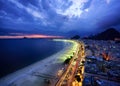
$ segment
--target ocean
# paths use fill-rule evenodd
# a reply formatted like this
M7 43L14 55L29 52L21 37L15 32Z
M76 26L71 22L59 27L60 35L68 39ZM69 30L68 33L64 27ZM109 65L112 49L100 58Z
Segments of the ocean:
M63 49L64 45L63 42L58 42L46 39L0 39L0 78L5 76L22 68L32 64L36 62L46 58L53 54L58 52Z

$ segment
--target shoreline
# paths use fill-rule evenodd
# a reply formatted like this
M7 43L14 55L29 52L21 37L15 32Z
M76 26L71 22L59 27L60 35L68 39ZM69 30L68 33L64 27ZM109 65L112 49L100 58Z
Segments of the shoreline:
M66 42L65 40L65 42L62 40L65 44L64 43L64 48L58 52L48 57L47 58L32 64L33 65L30 65L15 72L11 74L7 75L7 76L0 79L0 85L5 86L11 85L13 86L13 83L18 86L21 86L19 85L26 82L23 81L29 81L27 82L32 81L33 81L37 79L39 78L37 76L37 78L31 74L36 73L42 73L40 74L44 73L46 74L48 73L55 74L56 71L62 67L60 67L62 63L63 62L59 59L62 59L59 57L63 57L61 56L68 52L68 49L69 51L71 47L72 49L73 44L71 43L70 45L70 42ZM54 69L54 71L52 70L50 69ZM32 78L29 78L30 77Z

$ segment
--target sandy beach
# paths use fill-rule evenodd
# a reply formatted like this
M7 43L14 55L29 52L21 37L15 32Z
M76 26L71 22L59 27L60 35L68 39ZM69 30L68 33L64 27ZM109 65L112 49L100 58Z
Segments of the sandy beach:
M1 79L0 80L0 86L47 86L44 82L46 78L49 79L53 80L53 84L52 82L53 86L56 79L57 82L57 76L56 78L57 72L57 71L61 69L64 65L63 64L64 59L73 53L74 49L73 51L73 46L75 46L75 44L71 42L74 42L72 41L64 41L64 48L60 51L53 55L35 63L26 67L15 72Z

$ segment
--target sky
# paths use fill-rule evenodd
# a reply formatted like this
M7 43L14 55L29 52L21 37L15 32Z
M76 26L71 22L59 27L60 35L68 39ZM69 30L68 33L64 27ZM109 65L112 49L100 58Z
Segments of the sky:
M0 28L2 31L5 30L10 31L8 30L15 31L23 31L23 32L27 31L34 34L35 33L37 33L51 35L69 36L77 34L79 35L86 36L90 34L95 34L105 30L111 27L113 27L120 31L120 0L0 0Z

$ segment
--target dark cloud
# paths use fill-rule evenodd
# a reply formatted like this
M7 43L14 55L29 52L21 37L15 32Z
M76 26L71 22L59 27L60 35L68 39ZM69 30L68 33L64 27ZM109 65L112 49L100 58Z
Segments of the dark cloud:
M19 2L25 6L29 6L27 5L31 4L37 7L38 6L39 6L38 2L39 4L39 0L18 0Z
M99 31L98 29L104 30L104 28L107 28L113 26L120 29L120 10L119 12L120 7L120 3L118 3L118 0L79 0L81 1L73 0L7 0L9 1L4 0L0 0L0 27L7 28L19 29L23 30L36 31L33 29L36 29L44 33L48 32L56 34L58 33L65 34L74 34L72 33L84 34L93 33Z
M113 14L115 15L110 15L103 17L104 18L100 20L102 21L99 21L98 25L102 27L102 28L106 28L112 26L120 25L120 16L117 14Z

